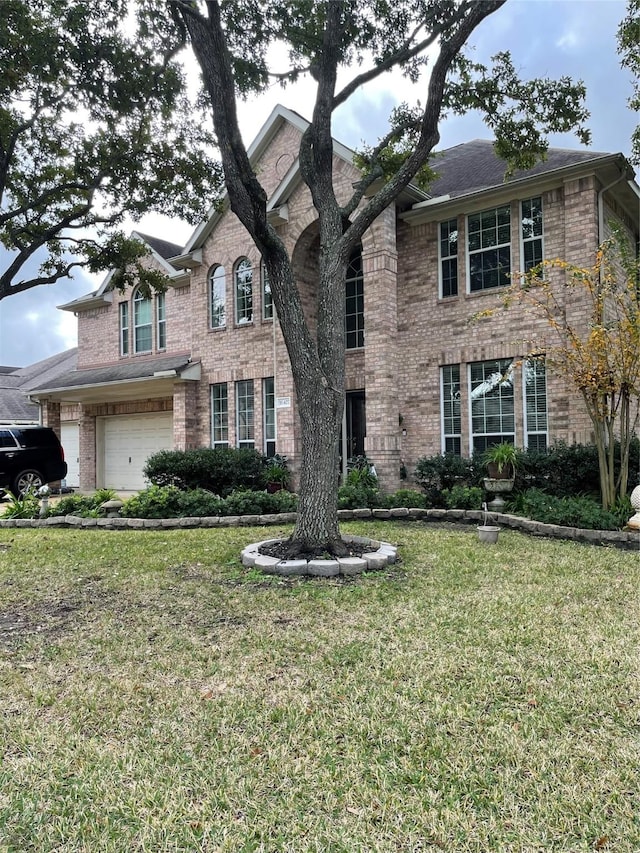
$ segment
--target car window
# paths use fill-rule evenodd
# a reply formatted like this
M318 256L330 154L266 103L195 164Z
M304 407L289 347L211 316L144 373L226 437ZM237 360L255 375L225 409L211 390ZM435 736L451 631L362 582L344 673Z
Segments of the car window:
M25 448L46 447L54 447L58 444L56 434L51 429L24 429L20 431L19 440L20 445Z
M12 448L16 448L16 442L12 434L9 430L0 430L0 449Z

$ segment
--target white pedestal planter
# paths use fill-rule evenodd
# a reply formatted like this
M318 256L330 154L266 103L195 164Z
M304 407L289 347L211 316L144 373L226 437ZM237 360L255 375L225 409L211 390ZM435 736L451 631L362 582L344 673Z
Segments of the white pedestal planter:
M635 515L631 517L627 523L627 527L636 530L640 530L640 486L636 486L631 493L630 500L632 507L635 511Z

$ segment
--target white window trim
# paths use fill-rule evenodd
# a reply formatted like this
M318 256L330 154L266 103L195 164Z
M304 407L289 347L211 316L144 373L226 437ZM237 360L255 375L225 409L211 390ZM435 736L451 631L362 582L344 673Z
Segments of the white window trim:
M156 329L156 351L166 351L167 347L167 317L166 296L165 292L157 293L154 301L155 303ZM163 328L164 334L164 344L160 346L161 334L161 328ZM163 314L162 319L160 316L160 308L162 304Z
M473 412L472 399L472 391L471 368L472 364L479 363L484 363L492 361L505 361L509 358L511 358L511 372L513 388L514 410L514 426L513 433L508 433L514 437L512 443L517 444L517 420L515 415L517 403L517 392L515 380L516 375L515 366L515 358L511 357L495 359L483 359L478 362L475 361L467 363L467 391L468 413L468 426L469 452L471 456L474 451ZM477 436L483 436L498 435L497 433L478 433ZM501 432L500 435L505 435L505 432Z
M471 283L470 260L471 254L478 254L495 249L503 248L508 246L510 251L510 273L513 272L513 206L511 201L503 204L499 204L476 211L472 211L465 216L465 240L464 244L466 279L466 285L465 289L467 295L475 295L500 291L507 285L488 288L484 288L477 290L471 290ZM503 207L508 207L510 215L509 230L509 243L501 243L489 248L470 251L469 246L469 218L472 216L480 216L484 213L497 210ZM520 220L518 220L519 224L520 229Z
M208 304L207 308L209 317L208 318L209 329L216 330L226 328L227 318L227 303L226 280L226 272L225 267L221 264L215 264L209 271L207 282L207 294ZM214 282L222 280L223 286L223 294L224 322L218 325L213 325L213 296ZM222 270L221 275L216 276L217 272Z
M438 287L439 299L453 299L459 296L460 284L460 277L459 273L460 269L459 259L460 241L460 230L457 226L457 251L456 255L443 256L441 252L441 226L446 222L454 221L454 218L458 224L459 217L455 216L448 219L442 220L437 223L438 266ZM443 289L443 276L442 263L445 258L448 259L455 257L458 262L456 289L456 293L444 296Z
M525 262L524 251L525 243L532 242L535 240L541 240L542 256L543 260L545 256L545 229L546 219L543 195L537 196L529 196L520 200L518 205L519 213L519 243L520 261L519 268L524 271ZM540 198L542 215L542 235L525 239L523 233L523 203L534 198Z
M533 430L529 431L527 417L527 395L526 378L525 373L527 362L533 359L524 359L520 373L522 388L522 412L523 434L523 445L525 449L529 447L529 432L532 435L544 435L546 439L546 445L549 446L549 416L548 403L549 405L546 363L545 358L545 395L547 404L545 413L546 417L546 430Z
M253 265L248 257L244 256L238 259L234 265L233 270L234 309L234 321L236 326L247 326L253 324L255 316L255 295L254 272ZM251 319L245 317L239 318L238 284L237 277L238 270L241 264L246 261L249 265L251 272Z
M444 368L457 366L459 371L459 378L460 384L462 384L461 373L461 364L450 363L445 365L440 365L439 373L440 377L440 409L441 447L441 453L446 454L446 438L459 438L462 451L462 413L461 411L460 433L447 433L445 430L445 420L444 379Z
M229 392L228 383L224 382L220 383L212 383L210 386L210 403L211 433L210 440L212 448L219 447L229 447ZM214 435L214 388L220 387L224 386L226 390L226 398L227 438L226 440L215 440Z
M154 340L154 301L151 296L147 297L143 295L139 287L133 292L132 299L132 321L131 325L133 340L133 352L137 355L153 352ZM149 323L139 324L136 323L136 301L145 301L149 300L150 310L150 319ZM150 346L146 349L138 349L137 342L137 329L140 329L150 327ZM142 294L142 298L137 300L138 293Z

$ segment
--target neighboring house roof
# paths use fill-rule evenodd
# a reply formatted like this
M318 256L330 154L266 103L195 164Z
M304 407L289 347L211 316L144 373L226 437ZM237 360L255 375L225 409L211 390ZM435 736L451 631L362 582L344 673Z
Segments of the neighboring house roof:
M77 347L57 354L28 366L21 368L0 368L0 422L7 423L38 423L40 416L39 406L29 400L29 395L34 386L46 382L54 382L57 376L74 368L77 361Z
M200 362L193 363L188 355L184 354L151 359L145 359L80 370L74 369L58 375L53 382L43 382L30 390L35 397L65 392L64 399L72 399L68 392L88 390L107 386L116 385L121 388L124 383L154 382L179 379L200 379Z
M177 256L182 250L183 246L136 231L134 233L140 238L159 255L165 260Z

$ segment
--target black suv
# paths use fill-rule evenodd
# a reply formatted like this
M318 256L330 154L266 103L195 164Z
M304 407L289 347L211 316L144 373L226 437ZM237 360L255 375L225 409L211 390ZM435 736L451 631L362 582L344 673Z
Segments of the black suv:
M55 432L50 428L34 426L32 427L0 426L0 493L3 486L17 496L21 496L31 487L36 489L50 482L61 480L68 474L62 446Z

